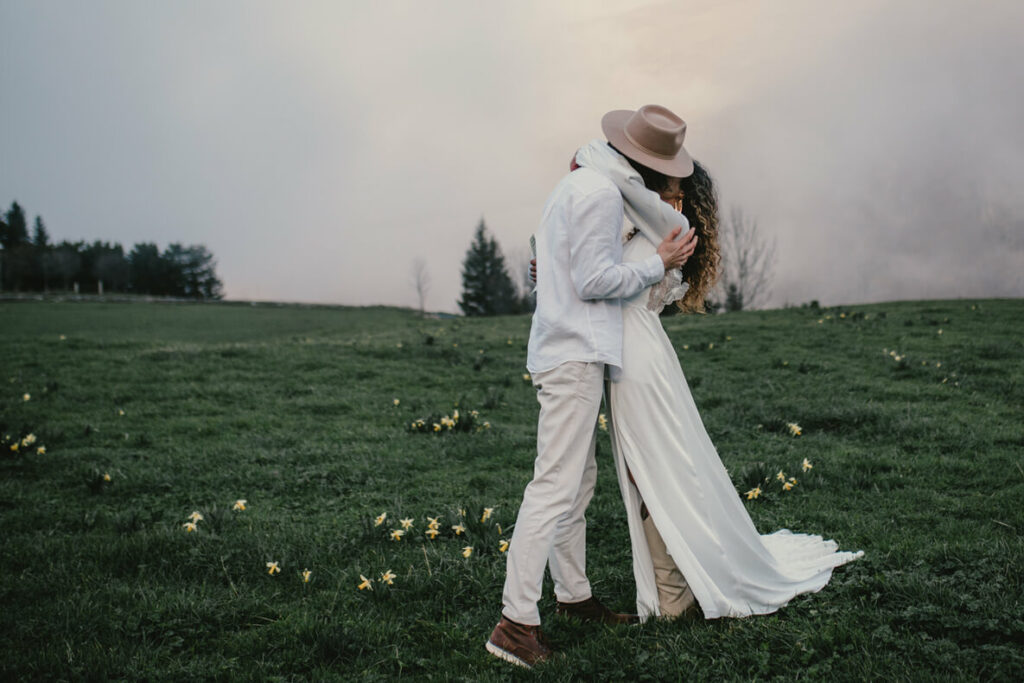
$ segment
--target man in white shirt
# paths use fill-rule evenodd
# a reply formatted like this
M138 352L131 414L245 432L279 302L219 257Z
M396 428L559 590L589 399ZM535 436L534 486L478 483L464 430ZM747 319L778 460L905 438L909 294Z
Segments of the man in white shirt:
M563 178L548 198L537 234L537 304L532 323L527 362L540 401L537 453L533 478L526 488L508 553L502 617L486 645L488 651L504 660L527 667L551 657L551 650L542 637L538 607L545 565L550 567L560 614L607 623L626 623L636 617L612 612L593 597L585 571L585 513L596 483L596 429L606 366L621 366L622 322L621 301L660 281L667 269L680 267L695 249L693 230L679 241L680 228L673 232L647 261L622 263L623 198L614 183L593 169L579 168ZM686 123L666 108L649 104L637 111L611 111L602 119L602 128L620 154L673 179L692 174L692 161L682 145Z

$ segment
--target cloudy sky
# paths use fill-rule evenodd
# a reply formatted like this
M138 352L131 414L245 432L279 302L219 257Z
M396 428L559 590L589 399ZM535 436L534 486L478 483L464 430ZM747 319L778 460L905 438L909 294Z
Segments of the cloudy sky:
M259 2L253 0L101 1L0 0L0 204L18 200L32 217L41 213L54 239L93 240L204 243L215 253L229 299L416 305L410 274L413 259L425 258L431 278L428 309L456 311L461 259L482 216L513 262L522 255L545 200L577 146L600 135L599 118L608 110L663 103L688 121L687 148L713 171L725 206L740 206L778 246L771 306L817 299L829 304L914 298L1024 296L1024 91L1019 50L1024 40L1024 3L1013 1L871 0L839 4L808 0L744 0L520 2L389 1Z

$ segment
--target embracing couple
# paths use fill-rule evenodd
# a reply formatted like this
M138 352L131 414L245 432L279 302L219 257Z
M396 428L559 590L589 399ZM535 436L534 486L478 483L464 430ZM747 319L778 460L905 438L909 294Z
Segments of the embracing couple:
M537 300L526 358L540 404L534 476L525 490L508 553L502 615L485 646L490 654L528 668L551 657L552 651L542 634L538 609L545 567L550 568L559 613L582 620L611 624L680 616L739 617L774 612L798 594L820 590L829 581L833 569L864 554L838 551L834 541L786 530L759 535L703 426L674 350L660 322L659 313L670 302L699 311L717 270L717 204L710 176L683 148L686 123L667 108L650 104L635 111L619 110L606 113L601 122L607 141L595 140L578 150L567 174L549 196L536 237ZM630 530L638 614L616 614L593 597L585 569L585 510L594 493L596 429L603 394L607 402L614 458ZM632 228L623 234L624 216Z

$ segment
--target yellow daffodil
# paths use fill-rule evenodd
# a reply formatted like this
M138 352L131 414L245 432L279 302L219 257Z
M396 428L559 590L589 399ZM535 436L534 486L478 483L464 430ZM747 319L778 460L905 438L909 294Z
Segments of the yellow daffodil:
M512 345L513 342L511 338L507 339L507 345Z
M304 569L302 573L304 583L308 583L311 575L312 574L311 570L305 569Z
M186 532L192 532L197 530L197 525L192 522L187 522L182 525Z
M399 519L402 528L407 530L413 526L413 519L409 518L405 518L400 520Z
M453 348L458 348L458 343L456 342L457 343L453 343Z
M405 533L405 531L401 529L393 529L390 533L391 540L395 541L399 541Z
M525 372L522 376L523 381L528 382L530 382L532 378L530 374Z
M483 426L486 429L490 429L491 427L491 426L489 422L485 422L484 421Z
M604 413L600 413L598 417L598 425L601 430L607 431L608 425L607 419Z
M366 589L373 590L372 584L372 580L371 580L360 574L361 583L358 585L358 589L362 590Z
M938 329L937 332L938 335L942 335L943 334L943 330L942 329Z
M726 336L726 341L731 341L732 339L732 337L730 336Z
M708 350L712 350L714 348L714 344L713 343L709 343L708 346Z
M813 468L813 466L811 462L806 458L804 458L801 466L803 470L805 472Z
M63 335L60 335L59 339L63 341L64 340L66 340L66 336L62 334Z
M935 367L937 368L941 368L942 365L941 362L936 362Z
M385 572L381 574L380 581L389 585L393 585L393 580L396 576L390 569Z
M761 491L760 487L758 486L746 492L746 497L748 500L755 499L760 495Z
M424 533L433 541L440 533L438 529L431 527Z
M428 521L428 528L437 529L440 525L439 519L436 517L427 517Z
M396 406L400 405L400 399L396 398L394 398L393 401L393 405Z
M466 509L464 508L459 508L458 511L459 516L464 517L466 516Z
M103 480L108 482L111 481L111 475L108 473L104 473L103 476Z
M15 442L10 446L10 450L14 452L18 452L19 448L19 443Z
M504 553L508 550L509 545L509 541L502 538L499 542L499 552Z
M197 511L193 511L189 517L193 523L200 521L204 519L203 515Z
M846 315L845 313L841 313L839 317L842 319L843 319L847 316Z
M496 528L499 535L503 533L502 530L501 526L500 524L496 524Z
M246 499L239 499L235 501L233 506L233 510L240 511L244 511L246 508L246 503L247 503Z
M459 419L459 412L457 409L453 411L452 419L457 422Z
M682 348L685 350L687 350L689 349L689 345L688 344L684 344Z
M473 546L465 546L463 549L462 554L464 558L469 558L472 554L473 550Z
M42 455L46 453L46 449L45 446L40 446L35 450L37 450L37 454Z
M460 535L465 532L465 528L463 524L459 523L451 527L453 531L454 531L456 535Z
M387 513L386 512L379 514L379 516L375 518L374 527L379 526L383 524L387 517Z
M785 481L786 478L784 472L780 470L775 476L776 478L777 479L781 481Z
M799 436L802 434L802 430L800 426L796 423L787 423L787 427L792 436Z
M396 343L396 348L400 349L403 348L403 344L401 342L397 342L399 343Z
M471 413L471 417L475 418L479 416L479 412L475 410L472 410Z
M819 324L823 324L823 319L818 319L817 322Z
M266 565L268 568L268 574L273 575L280 572L281 570L277 561L271 561L266 563Z
M433 423L433 430L436 434L436 432L440 432L442 428L440 424L437 423Z
M487 507L489 508L484 508L481 518L481 522L486 522L491 516L493 512L494 508Z
M22 440L22 445L26 447L33 444L38 439L35 435L30 433Z
M31 397L31 396L29 393L25 393L23 396L23 401L30 401Z
M791 477L788 481L783 484L783 489L787 491L791 489L796 485L797 481L795 478Z
M125 415L125 411L123 409L119 409L118 411L118 415L120 416L124 416Z

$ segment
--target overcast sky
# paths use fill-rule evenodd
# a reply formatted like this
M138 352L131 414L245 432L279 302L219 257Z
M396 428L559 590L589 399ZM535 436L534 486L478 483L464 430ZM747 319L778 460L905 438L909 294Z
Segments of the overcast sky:
M522 254L547 196L577 147L600 134L599 119L608 110L663 103L688 121L686 146L716 177L724 206L740 206L779 247L771 306L817 299L827 304L938 297L1024 296L1024 2L749 0L518 2L341 2L0 0L0 205L18 200L31 217L41 213L54 239L118 240L128 249L138 241L205 243L215 255L228 298L360 304L416 305L409 275L414 258L425 257L432 281L427 308L456 312L462 257L482 216L513 262Z

